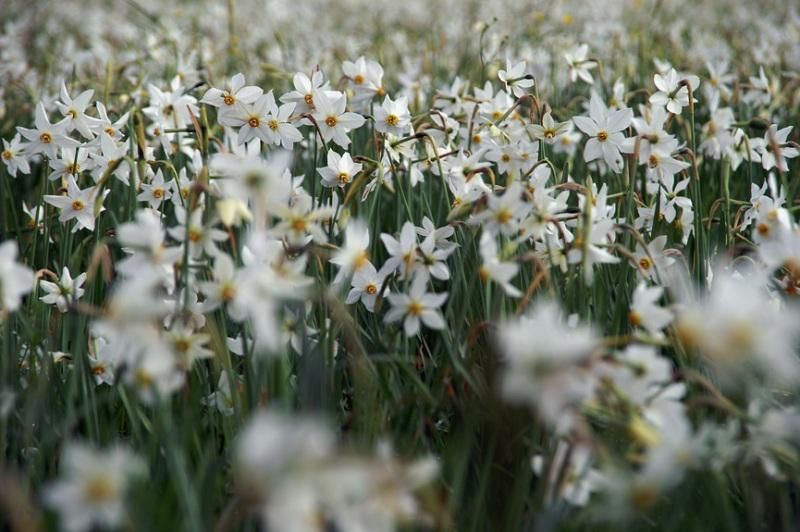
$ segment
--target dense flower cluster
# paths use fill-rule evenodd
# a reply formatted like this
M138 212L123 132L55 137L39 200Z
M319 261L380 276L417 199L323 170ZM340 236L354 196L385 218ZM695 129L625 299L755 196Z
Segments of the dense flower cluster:
M3 335L0 428L11 427L7 460L29 473L42 503L66 530L159 526L127 509L157 505L136 480L157 462L168 468L167 491L194 530L208 527L199 517L213 515L221 530L254 518L269 530L391 530L404 525L448 529L469 506L486 504L464 493L499 485L493 470L511 471L520 504L484 526L521 528L540 519L615 524L661 513L681 484L757 472L775 491L800 478L800 306L800 227L797 222L800 11L779 2L757 11L743 2L719 15L721 1L697 5L681 2L562 3L522 13L512 0L475 3L477 16L454 0L382 2L376 22L374 1L272 3L269 23L258 25L259 2L197 3L176 8L130 1L130 20L64 2L42 19L11 0L18 12L0 33L0 120L3 241L0 245L0 329ZM524 459L510 466L492 463L500 438L482 420L498 416L522 443ZM65 417L47 431L36 396L53 400ZM65 439L58 468L35 457ZM753 31L728 38L745 21ZM483 457L471 470L470 453Z

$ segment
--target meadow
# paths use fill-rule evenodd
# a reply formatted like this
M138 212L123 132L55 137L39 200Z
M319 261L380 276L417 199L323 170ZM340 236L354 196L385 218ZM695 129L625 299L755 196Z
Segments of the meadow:
M0 530L162 530L371 532L376 531L800 531L800 226L800 7L784 0L681 0L403 0L211 0L163 2L152 0L4 0L0 44Z

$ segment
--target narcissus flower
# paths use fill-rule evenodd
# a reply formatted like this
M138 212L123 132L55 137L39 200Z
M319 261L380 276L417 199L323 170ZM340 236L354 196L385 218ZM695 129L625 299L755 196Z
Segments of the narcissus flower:
M81 298L84 293L83 284L86 280L87 274L83 272L73 279L66 265L62 271L61 278L56 282L52 282L41 280L39 284L46 293L46 294L39 299L46 304L55 304L60 312L66 312L68 306Z
M392 306L384 319L388 323L403 320L405 336L411 337L416 336L419 332L422 323L429 328L439 330L444 329L446 324L438 308L442 306L447 298L447 293L428 293L426 288L428 277L425 275L416 275L412 282L408 293L390 294L387 297Z

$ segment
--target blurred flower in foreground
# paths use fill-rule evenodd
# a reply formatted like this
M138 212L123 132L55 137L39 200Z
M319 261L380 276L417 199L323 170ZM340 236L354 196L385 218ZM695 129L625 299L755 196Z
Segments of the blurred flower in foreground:
M503 394L511 401L530 404L549 423L556 426L557 430L568 430L574 422L574 410L590 395L595 382L581 364L588 361L598 342L591 330L583 326L571 327L567 325L557 304L553 302L543 302L538 304L523 317L501 325L498 332L498 341L506 366L501 378Z
M145 473L145 467L139 458L123 447L114 447L107 450L96 450L82 443L68 443L63 452L61 462L61 477L46 487L43 496L45 504L59 512L63 529L70 531L90 530L94 525L108 528L120 526L125 516L124 498L130 477Z
M13 241L8 241L0 244L0 321L6 312L18 310L23 295L31 291L34 283L34 275L31 269L16 262L18 251L17 243Z
M256 415L240 436L237 446L235 469L240 489L248 501L256 504L263 521L269 530L302 531L337 530L344 532L368 530L373 531L394 531L399 524L424 521L425 516L415 492L435 479L439 464L431 457L409 464L401 463L385 450L374 457L344 453L336 448L334 435L327 425L311 418L298 418L267 410Z

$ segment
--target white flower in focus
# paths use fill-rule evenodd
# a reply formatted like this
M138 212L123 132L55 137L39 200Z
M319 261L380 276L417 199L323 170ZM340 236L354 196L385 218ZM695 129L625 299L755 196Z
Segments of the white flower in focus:
M408 294L390 294L386 297L393 306L384 318L387 323L403 320L404 324L404 331L407 337L413 337L419 333L421 323L429 328L439 330L444 329L446 324L438 308L443 305L447 297L447 293L428 293L426 287L428 279L427 275L416 275L411 284Z
M584 161L589 162L602 158L613 172L620 173L623 167L623 160L620 151L629 151L623 131L631 125L633 117L632 109L628 108L609 110L596 92L592 91L590 102L590 117L577 116L572 119L576 126L589 136L584 149Z
M340 155L333 150L329 150L327 156L327 166L317 170L323 179L322 183L324 187L333 188L337 187L343 188L350 184L357 174L362 170L363 166L361 163L355 163L350 154L346 152Z
M69 305L81 298L84 293L83 284L86 279L87 273L82 273L73 279L67 267L64 265L61 277L56 283L41 280L39 284L45 290L46 294L39 299L46 304L55 304L60 312L66 312Z
M499 70L498 77L504 84L507 91L511 91L517 98L524 96L527 90L534 86L534 82L533 77L525 73L527 64L525 60L514 64L509 60L506 60L506 70Z
M699 85L699 79L695 76L690 75L682 80L677 71L673 68L665 75L655 74L654 78L654 82L659 91L650 96L649 100L651 104L664 107L671 113L676 115L680 115L683 107L690 105L689 96L689 89L691 88L693 95ZM684 80L688 82L688 86L682 83Z
M408 107L408 103L405 97L400 97L394 101L387 95L384 100L383 104L375 109L375 129L380 132L395 135L399 137L407 133L411 125L411 116Z
M18 171L24 174L30 173L30 166L27 159L25 146L21 142L19 132L12 139L10 143L3 138L3 149L0 153L0 158L5 165L8 173L12 177L16 177Z
M61 212L58 220L63 223L73 219L77 221L73 228L73 233L82 228L93 231L95 226L96 216L106 209L101 205L96 213L96 187L90 187L83 190L79 189L74 177L70 174L67 178L67 195L44 195L43 198L45 202L58 208ZM103 198L109 193L111 189L104 189Z

